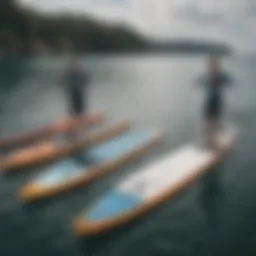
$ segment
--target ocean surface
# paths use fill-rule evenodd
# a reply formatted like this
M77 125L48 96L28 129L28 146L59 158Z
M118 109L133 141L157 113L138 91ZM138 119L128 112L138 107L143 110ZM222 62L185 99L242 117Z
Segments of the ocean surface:
M165 131L165 141L149 154L131 166L95 182L90 185L53 199L27 205L20 202L16 196L17 190L37 173L45 170L37 167L31 171L10 175L0 174L0 255L53 256L78 256L82 255L127 256L136 254L141 256L230 255L256 255L256 202L255 198L256 184L256 58L235 56L223 60L223 68L233 76L234 80L233 86L228 87L225 92L225 121L234 123L241 131L235 148L226 159L195 183L148 214L133 222L109 233L91 238L77 239L72 230L72 222L78 213L121 178L152 159L164 153L173 151L183 144L194 142L200 137L202 108L205 92L203 87L198 84L198 79L206 70L206 56L191 56L151 55L153 56L83 57L81 62L91 75L92 82L88 90L90 110L102 110L106 116L106 121L112 123L122 119L131 118L134 128L145 129L154 127ZM0 137L6 136L38 128L62 116L67 112L68 104L62 80L62 76L67 63L65 58L46 57L38 59L0 65Z

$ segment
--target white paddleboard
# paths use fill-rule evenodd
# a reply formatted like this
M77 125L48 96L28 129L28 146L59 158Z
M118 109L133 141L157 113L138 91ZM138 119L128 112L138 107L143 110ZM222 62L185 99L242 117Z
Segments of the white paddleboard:
M233 146L237 138L238 132L234 127L228 127L220 132L217 137L217 141L219 146L220 151L206 149L197 144L192 143L184 146L175 152L169 153L157 160L150 163L131 174L107 193L90 209L81 214L75 222L75 229L78 234L88 234L101 232L122 224L129 221L154 207L194 181L199 177L210 167L218 162Z

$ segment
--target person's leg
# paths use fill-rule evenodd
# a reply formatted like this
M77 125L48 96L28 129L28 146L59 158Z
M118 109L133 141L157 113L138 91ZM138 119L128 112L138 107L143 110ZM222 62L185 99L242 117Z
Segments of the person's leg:
M69 107L69 115L72 119L76 114L76 113L74 105L72 100L70 100ZM76 133L72 130L68 132L67 132L65 137L67 137L65 138L69 141L74 141L76 138Z
M83 95L79 95L76 100L75 113L77 117L81 117L85 112L85 104L84 100ZM80 137L80 130L78 126L78 129L75 130L76 133L78 138ZM83 133L83 130L82 131Z
M76 93L71 95L69 104L70 108L69 111L69 115L73 118L78 118L83 114L84 106L82 96ZM69 140L73 140L71 141L78 139L79 135L79 130L75 128L72 131L67 134L68 141Z
M211 123L211 147L216 150L218 149L218 141L217 137L218 139L219 123L218 118L215 116L216 117L212 118Z
M209 118L205 118L204 129L204 144L207 149L213 147L213 124L211 119Z
M220 120L218 117L212 117L205 120L205 144L207 148L216 149L216 151L219 147L218 142L218 137L220 132L222 128Z
M205 140L206 146L213 149L217 149L218 147L218 139L217 141L218 134L221 128L221 124L220 120L221 114L221 102L219 98L214 98L207 102L207 104L205 110Z
M74 103L74 112L77 117L78 117L84 114L85 108L85 104L83 95L81 94L82 95L77 95L76 99ZM74 158L81 164L85 164L89 162L88 158L85 153L86 152L82 151L74 155ZM74 140L79 140L81 134L80 133L80 129L78 128L74 130L73 133ZM81 131L82 133L84 132L82 131Z
M69 106L69 115L72 119L73 118L77 115L77 112L75 100L72 96L70 99ZM73 129L72 131L69 131L66 135L67 140L70 141L74 141L76 138L76 133Z
M212 122L214 141L214 147L217 151L219 148L219 143L218 138L221 131L223 127L221 126L223 126L221 118L222 112L222 106L220 98L218 98L215 103L214 106L212 113Z

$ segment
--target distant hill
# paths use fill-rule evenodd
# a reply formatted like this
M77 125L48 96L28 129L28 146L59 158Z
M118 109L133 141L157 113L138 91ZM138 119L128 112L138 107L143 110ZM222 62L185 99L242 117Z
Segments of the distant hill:
M181 53L198 53L223 54L231 54L233 51L231 47L227 45L222 43L218 43L196 40L181 40L173 39L173 40L162 42L150 42L148 47L151 52L160 52Z
M83 16L78 17L69 15L53 16L42 15L22 8L17 6L14 0L1 0L0 7L0 21L1 25L0 32L0 56L14 56L30 54L60 54L64 52L78 52L98 54L141 53L158 53L162 52L175 53L215 53L226 54L231 52L231 48L223 44L216 44L211 42L207 42L178 40L172 40L168 42L153 42L143 37L125 25L108 25L103 22Z
M42 15L19 7L14 0L0 0L0 56L14 56L28 54L34 54L47 53L58 54L62 52L68 52L72 51L79 52L99 53L112 52L124 52L137 49L136 50L144 48L146 44L145 40L139 35L124 25L108 25L103 22L84 16L79 17L66 14L58 16Z

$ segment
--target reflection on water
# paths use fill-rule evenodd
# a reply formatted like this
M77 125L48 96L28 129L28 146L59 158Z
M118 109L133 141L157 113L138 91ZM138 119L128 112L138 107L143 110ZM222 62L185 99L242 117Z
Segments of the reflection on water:
M210 170L209 171L205 176L202 185L203 187L201 195L202 201L202 208L205 214L205 218L206 222L210 229L214 229L218 223L218 209L219 209L218 205L221 204L222 195L221 184L221 180L217 168Z
M27 255L118 255L122 254L128 256L136 252L142 255L223 255L251 255L255 250L252 237L256 238L255 220L256 206L253 197L255 190L254 182L256 141L254 141L256 125L255 76L251 63L239 58L224 60L224 67L237 77L237 86L227 92L227 118L239 125L241 133L237 147L222 165L215 168L196 184L145 217L109 235L84 241L78 241L72 234L71 221L81 209L94 198L105 183L110 184L108 179L97 182L86 188L73 192L55 200L31 208L21 204L15 197L17 189L30 179L33 174L41 171L36 169L32 173L24 173L17 176L0 176L0 197L2 203L0 207L0 224L3 231L0 244L0 255L15 255L23 253ZM91 109L102 109L106 113L107 121L111 121L129 117L133 119L135 127L160 127L166 130L166 140L156 154L175 149L182 144L196 140L200 134L201 105L204 93L196 84L197 79L205 69L203 57L152 57L109 58L94 58L84 59L84 65L92 74L92 82L89 92L89 101ZM66 96L60 81L66 63L61 59L35 60L27 70L27 64L1 68L0 105L0 126L1 136L37 128L66 113ZM145 158L141 164L149 159Z
M4 60L0 60L0 79L1 83L0 85L0 89L1 95L3 92L7 92L14 89L18 84L21 80L25 70L24 67L24 61L20 60L8 59Z

